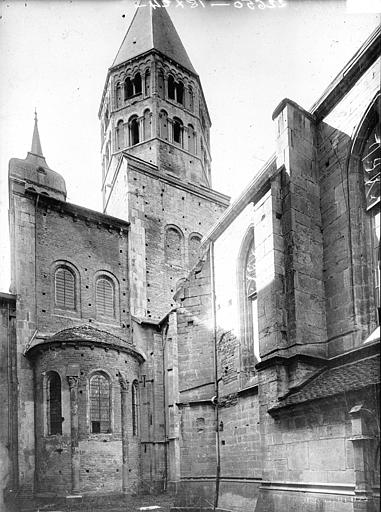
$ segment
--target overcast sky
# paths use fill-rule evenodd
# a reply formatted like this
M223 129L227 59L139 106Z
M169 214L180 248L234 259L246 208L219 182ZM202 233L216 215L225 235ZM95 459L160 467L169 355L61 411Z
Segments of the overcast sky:
M284 1L285 7L249 9L247 0L235 3L224 0L171 0L168 10L193 64L200 76L212 121L211 137L213 187L220 191L235 196L260 168L274 150L274 130L271 114L279 102L286 96L308 110L381 20L374 7L380 0L339 1L321 0ZM50 167L65 177L69 201L93 209L101 210L100 130L97 115L107 69L111 65L136 8L132 0L35 0L31 1L9 0L0 3L0 270L0 291L9 291L9 252L7 218L7 180L8 162L11 157L24 158L31 145L34 110L37 107L43 152ZM221 6L211 4L224 2L230 5ZM191 1L200 6L192 9Z

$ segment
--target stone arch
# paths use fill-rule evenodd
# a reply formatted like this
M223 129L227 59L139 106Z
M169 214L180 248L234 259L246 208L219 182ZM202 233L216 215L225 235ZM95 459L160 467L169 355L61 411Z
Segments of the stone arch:
M165 140L168 140L168 114L165 110L161 110L159 113L159 137Z
M183 251L184 237L182 232L180 228L174 225L167 225L165 228L164 246L165 260L167 264L178 266L182 266L183 262Z
M201 244L202 235L198 233L192 233L189 235L188 244L188 256L189 266L192 267L197 263L199 256L199 251Z

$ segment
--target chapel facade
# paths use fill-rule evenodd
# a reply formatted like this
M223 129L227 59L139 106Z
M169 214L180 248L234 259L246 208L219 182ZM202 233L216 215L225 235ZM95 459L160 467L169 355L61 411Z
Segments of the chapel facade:
M0 294L1 389L0 445L2 462L3 501L9 509L26 500L54 500L79 509L86 500L108 504L129 495L173 491L176 495L174 508L258 512L308 511L374 512L379 509L379 339L380 71L380 29L374 32L309 111L285 98L272 113L277 130L274 153L232 205L228 197L212 189L209 118L201 83L165 8L138 9L106 77L100 106L103 214L67 202L65 181L45 162L36 117L31 150L25 159L12 159L9 164L10 224L12 268L11 294Z

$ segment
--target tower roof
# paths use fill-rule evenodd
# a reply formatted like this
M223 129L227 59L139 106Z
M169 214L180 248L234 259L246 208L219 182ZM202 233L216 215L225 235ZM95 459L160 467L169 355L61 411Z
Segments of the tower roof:
M35 110L34 123L34 127L32 140L31 151L27 153L27 157L23 159L12 158L9 163L9 176L25 183L27 188L33 189L36 192L57 198L64 201L66 200L66 187L64 179L60 174L52 170L47 163L42 151L38 127L37 114Z
M37 113L35 109L34 126L34 128L32 140L31 152L35 155L43 157L42 149L40 139L38 128L38 124Z
M138 56L151 50L156 50L160 52L193 73L197 74L189 58L178 34L164 6L153 8L152 5L139 5L136 11L112 66L113 67Z

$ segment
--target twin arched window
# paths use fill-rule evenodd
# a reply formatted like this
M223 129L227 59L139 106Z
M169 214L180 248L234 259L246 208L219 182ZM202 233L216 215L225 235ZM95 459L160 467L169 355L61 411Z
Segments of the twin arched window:
M74 271L66 266L62 265L57 268L54 275L54 301L56 308L74 311L77 309L77 288L76 277ZM95 285L95 295L96 311L97 317L109 319L115 318L115 313L116 309L115 304L116 300L114 283L112 279L106 275L102 275L97 278Z
M139 72L135 74L134 78L127 77L124 84L124 92L125 100L126 100L134 96L142 93L142 81L140 73Z
M53 435L62 434L62 414L61 391L61 379L58 373L54 371L48 373L46 392L47 412L47 420L48 434Z
M177 102L183 105L184 103L184 86L182 82L180 81L176 82L172 75L168 75L168 98Z
M110 383L108 378L104 375L100 373L97 373L90 378L90 391L89 395L90 401L90 429L91 433L107 433L111 432L111 404Z

